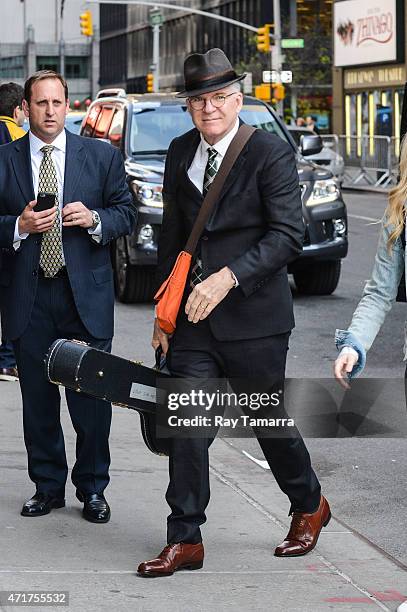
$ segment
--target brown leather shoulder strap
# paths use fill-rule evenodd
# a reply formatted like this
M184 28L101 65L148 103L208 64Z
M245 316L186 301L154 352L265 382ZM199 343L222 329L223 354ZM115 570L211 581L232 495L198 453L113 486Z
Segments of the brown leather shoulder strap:
M230 144L225 155L218 171L204 199L188 240L184 250L192 255L195 250L206 223L219 197L227 177L236 160L242 151L244 147L257 128L242 123Z

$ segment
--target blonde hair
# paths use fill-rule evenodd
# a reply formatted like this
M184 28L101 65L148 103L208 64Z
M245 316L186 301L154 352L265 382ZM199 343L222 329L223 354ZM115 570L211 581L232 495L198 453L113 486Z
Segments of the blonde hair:
M399 172L400 176L398 184L390 190L388 203L385 214L387 218L386 226L393 226L388 239L387 246L390 251L404 229L407 209L406 210L407 194L407 133L403 138L401 144L399 166Z

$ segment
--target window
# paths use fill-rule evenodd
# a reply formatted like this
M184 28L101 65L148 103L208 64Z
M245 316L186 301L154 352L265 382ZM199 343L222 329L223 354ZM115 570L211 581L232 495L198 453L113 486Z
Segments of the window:
M242 109L240 116L244 122L251 126L265 130L278 136L283 140L287 142L287 139L285 133L273 115L268 109L267 107L260 104L245 104Z
M113 117L109 131L108 137L112 145L120 148L122 141L122 136L124 121L124 113L123 109L117 109Z
M66 56L65 61L65 76L67 79L71 79L88 78L89 74L89 56Z
M190 130L193 126L191 118L184 105L161 105L153 103L150 105L135 108L131 122L130 151L132 155L165 154L173 138L182 134Z
M83 136L92 137L95 125L101 110L101 107L98 105L96 105L91 108L87 117L85 125L82 134Z
M60 71L59 70L59 57L57 56L37 56L37 70L52 70L56 72Z
M24 70L24 56L15 56L13 57L4 57L0 58L0 79L15 78L24 78L25 73Z
M114 107L104 106L98 118L96 123L94 137L99 138L107 138L107 134L111 123L114 111Z

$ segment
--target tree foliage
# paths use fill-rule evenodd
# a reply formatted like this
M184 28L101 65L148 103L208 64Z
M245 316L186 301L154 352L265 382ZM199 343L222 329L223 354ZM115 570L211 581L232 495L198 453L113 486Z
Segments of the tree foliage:
M329 85L332 79L331 71L332 59L332 42L331 37L317 32L309 32L302 36L304 39L304 49L287 49L283 50L285 57L284 68L293 72L296 85L305 85L318 87L320 84Z

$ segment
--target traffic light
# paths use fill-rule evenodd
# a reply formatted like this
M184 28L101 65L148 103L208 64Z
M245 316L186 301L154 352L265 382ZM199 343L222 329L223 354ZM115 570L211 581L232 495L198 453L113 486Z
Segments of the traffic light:
M284 100L285 96L285 89L284 85L280 83L277 83L273 85L273 98L278 101L280 101Z
M270 51L270 24L265 24L264 26L257 29L257 51L266 53Z
M93 31L92 14L90 10L86 10L85 12L80 15L80 20L81 34L87 36L93 36Z
M259 85L255 87L255 97L262 100L269 101L270 101L271 97L271 88L270 84L262 83L264 84Z
M154 77L153 73L148 73L146 77L146 80L147 92L150 93L154 91Z

